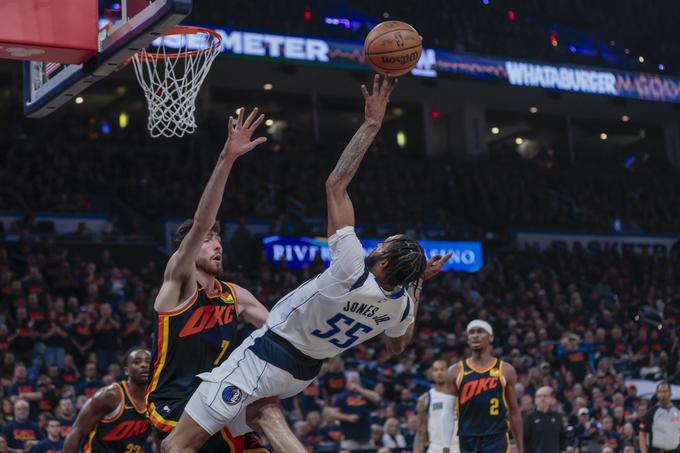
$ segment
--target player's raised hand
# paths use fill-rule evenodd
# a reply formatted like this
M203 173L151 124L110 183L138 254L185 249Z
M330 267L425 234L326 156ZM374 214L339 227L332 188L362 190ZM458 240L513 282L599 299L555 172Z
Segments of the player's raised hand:
M433 256L428 260L424 274L424 277L426 280L432 278L438 274L442 267L452 256L453 252L448 252L443 258L441 255L437 254Z
M379 75L375 75L371 94L365 85L361 85L361 90L365 100L365 121L370 124L380 126L381 125L386 111L386 107L392 92L397 83L397 79L384 76L381 84Z
M237 120L230 116L228 123L228 138L224 146L222 153L224 155L236 158L250 151L259 145L267 141L267 137L259 137L254 140L251 140L253 133L266 117L262 113L257 117L258 109L256 106L244 121L244 114L245 110L243 107L238 110L238 115Z

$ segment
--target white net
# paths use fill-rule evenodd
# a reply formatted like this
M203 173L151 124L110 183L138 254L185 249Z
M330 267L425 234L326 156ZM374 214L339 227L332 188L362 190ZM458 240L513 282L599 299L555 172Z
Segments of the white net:
M180 137L194 132L196 128L195 112L197 94L215 58L220 52L221 40L219 36L199 29L191 29L187 27L176 27L173 31L154 41L150 49L144 49L132 57L133 66L138 80L145 94L149 110L148 129L152 137Z

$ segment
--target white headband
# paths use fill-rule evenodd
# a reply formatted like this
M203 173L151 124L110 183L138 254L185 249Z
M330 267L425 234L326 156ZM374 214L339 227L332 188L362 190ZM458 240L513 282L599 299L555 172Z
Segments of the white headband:
M480 328L484 330L488 333L493 336L493 330L491 326L488 322L481 320L478 319L471 321L468 325L466 330L469 334L469 331L473 328Z

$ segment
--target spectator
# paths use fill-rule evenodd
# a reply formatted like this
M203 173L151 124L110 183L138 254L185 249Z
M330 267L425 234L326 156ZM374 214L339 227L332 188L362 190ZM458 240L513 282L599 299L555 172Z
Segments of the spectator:
M14 420L5 425L2 432L6 438L11 453L22 453L26 450L29 450L39 442L44 436L38 425L29 420L29 416L30 410L28 402L20 399L14 403Z
M147 324L143 320L143 315L137 311L136 303L132 301L128 301L123 306L124 313L121 321L122 327L121 349L126 351L134 347L143 345L144 341L145 328Z
M590 366L585 353L579 348L580 338L575 334L570 334L563 344L565 351L565 355L563 359L562 369L562 373L571 372L577 382L582 382L590 371ZM578 293L574 293L575 297L580 300Z
M662 382L657 385L656 392L658 403L655 407L647 412L640 426L640 449L642 453L655 453L676 451L680 445L680 410L672 404L672 397L671 386L666 382Z
M380 400L380 395L372 390L364 389L361 385L358 373L353 372L347 377L346 390L337 395L333 404L337 409L335 416L341 422L342 430L344 437L341 444L341 448L351 450L374 448L371 438L370 416L376 405Z
M383 439L384 431L382 426L375 424L371 425L371 439L375 448L379 448L383 447Z
M61 372L61 379L59 385L61 387L67 385L75 385L80 378L80 374L76 366L73 355L67 354L64 359L64 366Z
M602 438L601 443L607 446L611 446L614 451L618 451L623 448L623 443L621 438L618 432L614 430L613 419L611 416L607 415L603 417L602 422L601 434Z
M60 434L62 438L65 438L71 430L74 423L77 415L71 399L67 398L62 398L59 402L57 409L55 410L55 414L60 424Z
M392 418L387 419L383 427L382 446L392 449L398 449L407 447L405 437L400 433L400 424L397 418L392 417Z
M90 362L85 365L84 376L78 383L76 386L76 391L78 395L84 395L89 398L94 395L98 389L102 387L102 382L98 379L97 374L97 367L95 363Z
M9 453L9 448L7 439L5 435L4 434L0 434L0 453Z
M345 389L346 385L346 378L344 372L344 363L342 358L338 355L330 359L326 362L327 371L321 375L322 394L327 401L331 401L334 397Z
M101 305L99 318L94 328L95 336L95 343L97 355L97 361L100 372L105 372L109 363L114 363L118 360L119 340L121 326L119 318L113 312L110 304L106 303Z
M28 375L26 367L23 363L18 363L15 368L14 372L14 376L11 387L7 390L7 394L13 403L21 399L30 402L31 419L36 419L38 412L38 407L37 402L42 398L42 394L35 383L28 379Z
M58 319L58 315L57 311L51 310L49 313L49 320L46 322L41 334L41 340L45 346L45 366L56 364L59 368L63 368L64 362L64 358L66 354L66 348L68 344L68 337L67 328Z
M297 438L302 441L303 445L308 452L314 452L315 446L314 444L307 441L307 437L309 433L309 428L305 420L297 420L294 425L294 433Z
M64 442L60 435L60 429L61 427L59 422L56 418L50 417L48 420L46 429L47 437L36 444L31 451L31 453L60 453L63 449L63 444Z
M74 348L73 353L75 360L80 364L85 362L89 353L92 349L94 345L93 331L92 326L92 320L85 307L82 307L74 324L71 329L70 335L73 348Z

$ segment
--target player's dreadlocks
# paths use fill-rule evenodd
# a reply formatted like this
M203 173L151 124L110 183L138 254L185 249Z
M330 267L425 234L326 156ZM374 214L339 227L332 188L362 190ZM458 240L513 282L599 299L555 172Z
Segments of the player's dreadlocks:
M422 277L426 266L425 254L418 242L406 235L401 234L390 238L384 242L384 248L379 259L387 259L389 264L385 281L388 284L394 286L400 285L405 286L410 283L415 282Z

